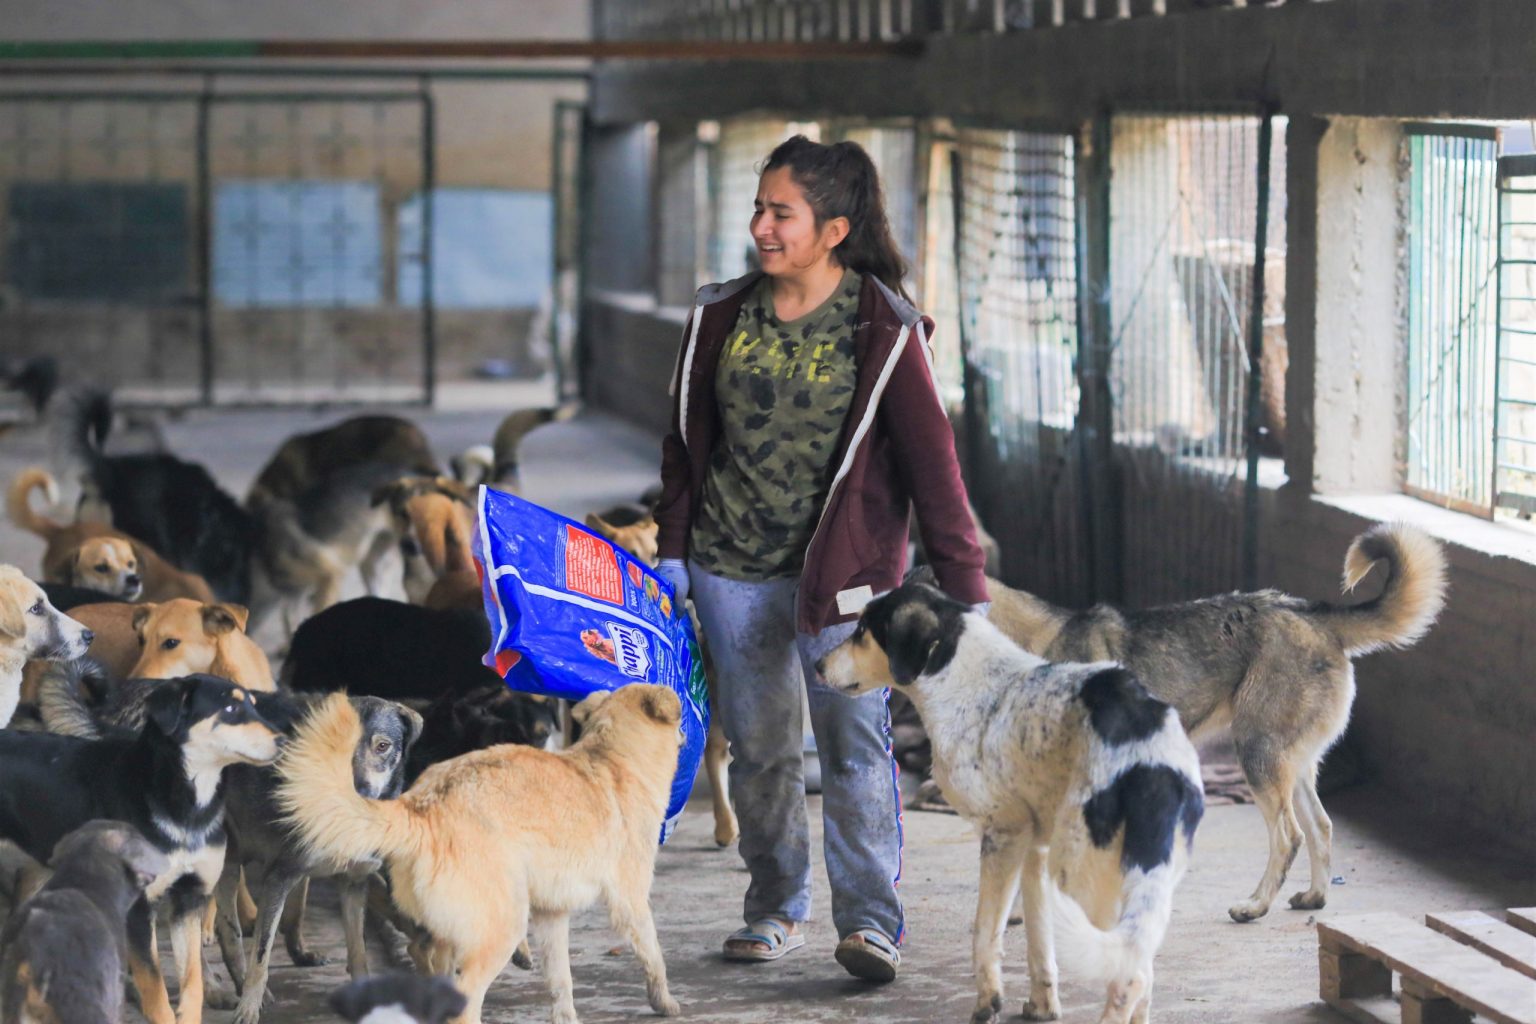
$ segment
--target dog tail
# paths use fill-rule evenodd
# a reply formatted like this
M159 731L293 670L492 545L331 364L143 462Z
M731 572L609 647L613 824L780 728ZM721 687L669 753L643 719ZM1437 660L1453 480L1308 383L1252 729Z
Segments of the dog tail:
M1328 607L1321 617L1337 636L1350 658L1383 648L1411 646L1423 637L1443 609L1447 584L1447 565L1441 545L1422 531L1402 523L1386 523L1374 527L1357 537L1349 548L1344 561L1343 590L1350 593L1377 561L1386 561L1387 578L1379 597L1350 607Z
M1072 964L1074 973L1105 983L1146 981L1146 972L1163 940L1171 915L1175 877L1171 865L1160 865L1147 874L1135 868L1126 878L1123 893L1123 910L1119 921L1109 930L1097 928L1077 901L1053 883L1047 886L1059 962Z
M46 732L87 739L97 739L102 735L102 731L89 706L83 693L86 676L93 666L85 658L67 662L44 662L43 673L39 681L38 697L39 711Z
M414 813L399 800L371 800L356 792L352 759L363 732L361 720L345 694L333 694L319 702L288 741L278 765L277 804L305 850L339 864L382 856L387 858L414 849L422 839Z
M50 505L56 505L59 500L58 482L45 470L35 466L23 470L15 477L7 494L7 511L10 519L19 527L46 539L63 528L62 524L35 511L31 504L31 493L38 489L43 490L46 502Z
M493 453L492 482L516 484L519 466L519 448L523 438L538 427L553 422L562 422L575 416L582 406L577 402L568 402L559 406L524 409L512 412L503 419L494 434L492 446Z
M89 388L74 392L64 404L63 416L59 425L62 435L59 439L70 456L92 473L102 456L105 443L111 429L114 412L110 392L100 389Z

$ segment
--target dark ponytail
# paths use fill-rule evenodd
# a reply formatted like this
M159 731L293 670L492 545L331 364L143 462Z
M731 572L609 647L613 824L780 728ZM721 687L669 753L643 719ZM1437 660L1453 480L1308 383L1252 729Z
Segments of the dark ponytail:
M864 275L873 276L903 297L908 297L902 284L907 266L894 242L885 211L883 194L875 166L864 149L850 140L824 146L798 134L775 147L762 168L763 173L783 167L788 168L795 183L802 189L815 217L818 228L827 221L840 216L849 219L849 234L832 252L838 263Z

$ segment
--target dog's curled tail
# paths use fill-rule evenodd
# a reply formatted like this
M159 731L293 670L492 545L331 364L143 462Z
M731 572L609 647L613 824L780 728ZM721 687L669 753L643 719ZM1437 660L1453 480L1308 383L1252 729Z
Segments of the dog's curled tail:
M492 446L494 461L491 478L495 482L510 484L516 483L519 464L519 448L523 438L538 427L553 422L560 422L571 419L581 410L579 402L568 402L559 406L522 409L508 414L499 425L494 435Z
M1382 591L1375 599L1350 607L1332 609L1327 620L1350 657L1389 647L1408 647L1420 640L1441 612L1445 602L1447 564L1441 545L1422 531L1403 523L1385 523L1374 527L1357 537L1349 548L1344 561L1343 589L1347 594L1363 579L1377 561L1386 561L1387 578Z
M93 666L83 658L68 662L44 662L43 673L39 681L38 697L39 713L47 732L86 739L96 739L102 735L101 728L87 704L82 691L85 674Z
M412 811L398 800L371 800L357 793L353 773L353 755L363 731L359 715L344 693L329 695L312 710L286 745L278 764L277 803L305 850L340 864L404 852L415 845L420 837Z
M100 389L88 388L73 392L64 404L61 418L58 422L56 438L71 457L92 473L101 458L106 439L111 429L114 411L110 392Z
M1126 879L1123 910L1119 921L1109 930L1097 928L1079 903L1053 883L1047 886L1059 962L1073 965L1073 973L1115 986L1145 985L1154 956L1162 943L1171 915L1175 879L1172 865L1161 865L1144 874L1137 869Z
M56 505L60 499L57 481L45 470L38 467L28 467L16 475L7 493L7 513L12 522L21 528L44 538L48 538L63 528L61 524L35 511L31 504L31 495L34 490L42 489L47 504Z

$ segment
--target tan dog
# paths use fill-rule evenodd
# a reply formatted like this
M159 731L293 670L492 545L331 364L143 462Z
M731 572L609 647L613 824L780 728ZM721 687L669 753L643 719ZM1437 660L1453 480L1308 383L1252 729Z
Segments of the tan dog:
M424 433L410 421L391 415L364 415L349 418L324 429L288 437L260 472L247 498L247 506L252 507L273 500L291 501L339 470L367 462L383 463L401 467L401 473L436 474L439 464Z
M372 498L374 506L387 504L400 544L404 567L404 588L411 603L424 605L427 594L440 577L453 568L462 568L468 556L467 549L473 530L473 490L450 478L439 476L402 478L376 490Z
M42 489L49 504L57 503L58 489L55 480L43 469L31 468L16 475L7 496L8 515L18 526L43 538L47 544L42 563L43 580L92 589L128 601L140 600L159 601L181 598L212 602L215 596L201 576L177 569L144 544L103 523L83 521L65 525L36 512L31 506L31 492Z
M718 713L719 703L716 697L715 669L698 622L695 616L693 623L703 659L710 706L713 710L704 753L705 774L710 784L715 841L719 847L729 846L739 835L739 824L729 799L727 771L729 760L728 742ZM652 515L642 507L624 505L599 513L589 513L584 520L588 527L649 566L655 566L658 548L657 541L658 527Z
M40 587L14 566L0 564L0 728L9 724L22 695L24 669L29 661L67 661L83 656L94 638L91 629L54 608Z
M88 653L117 678L162 679L204 673L226 678L252 690L271 692L277 688L266 655L244 632L249 615L243 606L227 603L199 603L185 598L152 605L94 604L71 609L70 616L89 626L96 634Z
M332 695L299 728L279 767L278 801L307 849L339 863L379 856L387 865L394 902L434 938L425 958L432 972L453 976L470 1001L459 1024L478 1024L487 989L530 929L552 996L556 1024L576 1024L568 950L569 915L603 897L613 925L631 941L646 975L650 1006L665 1016L680 1012L670 994L649 901L660 829L677 760L681 704L667 687L637 684L589 697L577 707L585 728L580 742L558 754L512 744L487 748L431 766L398 800L367 800L355 791L352 760L362 729L357 713L343 695Z

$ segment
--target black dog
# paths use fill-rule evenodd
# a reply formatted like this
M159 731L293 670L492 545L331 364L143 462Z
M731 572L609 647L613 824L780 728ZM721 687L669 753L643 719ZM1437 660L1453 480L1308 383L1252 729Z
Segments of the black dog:
M226 818L231 842L218 888L218 937L223 956L241 997L236 1019L243 1023L257 1021L264 998L273 939L281 923L288 955L296 966L316 966L327 961L305 949L300 932L309 875L335 868L306 854L282 824L282 813L274 801L275 771L272 767L232 766L226 774ZM405 756L421 732L422 719L415 711L393 702L365 696L350 698L365 728L353 755L353 778L357 792L372 799L393 799L403 790ZM368 973L363 931L368 879L378 865L359 863L340 875L349 974L356 979ZM242 963L236 907L241 868L259 910L254 945L247 961ZM299 710L311 702L300 698L280 698Z
M108 603L123 603L120 598L89 588L60 583L43 582L39 584L53 606L58 610L67 612L72 608L87 604Z
M92 819L105 818L131 823L170 860L170 868L157 877L128 912L128 943L130 964L144 1014L154 1024L171 1024L173 1016L154 941L152 903L169 900L184 1019L198 1020L204 995L201 950L201 915L219 875L225 859L223 770L228 764L267 764L277 759L281 732L258 711L247 690L217 677L199 675L160 682L144 698L145 725L136 733L118 729L96 741L34 732L0 731L0 838L10 839L36 860L44 860L64 835ZM49 672L66 670L67 666L50 666Z
M122 988L121 975L127 952L125 924L130 907L142 897L146 887L170 868L169 858L127 823L93 820L65 836L55 848L52 864L56 872L41 890L17 909L0 934L0 1020L7 1024L46 1020L82 1024L117 1024L121 1019Z
M262 533L260 522L217 484L203 466L161 453L108 456L102 451L113 418L110 399L104 392L88 392L67 403L66 435L72 455L84 465L82 504L99 503L110 509L112 526L147 544L178 568L202 575L219 599L248 605L251 593L251 553L257 549Z
M395 700L434 700L446 691L467 692L501 680L480 661L490 644L490 632L483 613L478 611L430 609L384 598L364 597L338 603L306 620L295 632L280 680L295 691L360 693Z
M359 1024L365 1021L374 1024L443 1024L462 1013L466 1006L467 999L446 977L392 974L356 980L333 991L329 1000L332 1009L345 1020Z
M424 723L420 741L410 751L406 768L407 788L429 766L472 751L503 744L520 744L543 748L558 729L557 701L513 691L498 680L470 692L448 691L431 704L423 715Z

